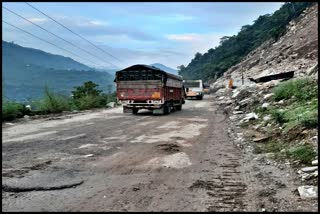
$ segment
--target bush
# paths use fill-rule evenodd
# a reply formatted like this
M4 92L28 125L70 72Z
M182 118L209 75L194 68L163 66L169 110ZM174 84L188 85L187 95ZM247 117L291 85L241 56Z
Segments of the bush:
M83 110L88 109L101 107L100 101L98 96L87 95L87 96L82 97L75 100L74 102L77 107L79 110Z
M75 87L75 89L72 93L73 97L73 101L76 107L80 110L88 109L93 108L105 107L109 102L113 102L116 101L116 93L108 94L102 93L102 91L101 90L97 90L98 85L91 81L87 82L86 82L81 86Z
M28 111L23 104L18 103L11 101L3 101L2 106L2 121L9 121L13 120L17 118L23 117L27 112Z
M39 106L37 107L40 112L45 113L59 113L63 111L67 111L71 110L71 105L70 101L72 101L67 97L62 95L56 94L52 92L46 87L45 89L45 93L44 98L39 101L38 104Z

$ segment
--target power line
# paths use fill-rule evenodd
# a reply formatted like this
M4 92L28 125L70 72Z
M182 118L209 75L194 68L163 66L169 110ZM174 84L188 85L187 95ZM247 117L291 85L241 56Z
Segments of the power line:
M50 42L35 35L18 27L3 20L1 21L9 25L26 33L36 38L52 45L62 50L67 52L80 58L84 60L86 60L94 64L95 64L95 63L88 59L86 59L65 49L58 46Z
M59 36L49 31L37 24L20 15L9 9L3 6L1 7L3 8L17 16L18 16L26 21L27 21L32 24L38 27L54 36L68 43L69 44L70 44L75 47L89 54L90 55L95 57L104 62L106 62L111 65L115 66L115 65L95 55L82 48L77 46L71 42L70 42Z
M86 41L101 51L107 54L120 62L122 61L120 60L116 57L102 49L91 42L85 38L78 34L73 31L64 25L54 19L48 15L38 9L27 2L24 2L28 5L39 12L47 17L58 24L66 29L70 32L76 35L82 39Z

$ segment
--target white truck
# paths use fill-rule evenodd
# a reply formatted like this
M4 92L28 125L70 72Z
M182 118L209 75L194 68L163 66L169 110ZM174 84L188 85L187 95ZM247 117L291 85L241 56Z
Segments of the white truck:
M203 99L204 92L203 89L203 84L202 80L184 80L183 82L185 90L186 96L186 98L197 98L199 100Z

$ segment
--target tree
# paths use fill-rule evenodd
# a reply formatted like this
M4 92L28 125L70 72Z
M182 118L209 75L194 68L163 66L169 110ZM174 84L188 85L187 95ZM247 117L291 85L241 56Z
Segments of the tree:
M220 45L221 45L226 41L230 39L230 37L228 36L222 36L224 37L220 38Z
M91 95L92 96L99 96L102 91L101 90L97 90L96 88L98 85L91 81L87 81L89 82L85 82L83 86L81 86L75 87L75 90L71 92L73 96L74 99L78 99L83 97Z
M181 66L177 66L178 72L178 74L181 74L182 71L183 73L186 67L183 65L179 65Z

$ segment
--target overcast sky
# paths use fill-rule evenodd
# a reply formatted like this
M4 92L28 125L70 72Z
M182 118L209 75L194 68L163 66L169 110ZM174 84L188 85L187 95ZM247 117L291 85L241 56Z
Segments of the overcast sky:
M87 43L24 3L2 3L2 5L66 39L86 50L106 60L97 59L57 38L3 9L2 10L2 19L66 49L94 62L93 64L50 45L3 23L2 36L5 41L13 41L19 45L43 50L50 53L64 55L91 66L109 66L108 62L123 68L133 64L144 64L161 63L176 69L177 66L182 64L187 65L197 52L204 53L209 49L217 46L221 37L235 35L243 25L250 24L260 15L269 14L280 8L283 3L276 2L264 3L253 2L241 3L237 2L213 3L206 2L200 3L171 3L167 2L151 3L83 3L41 3L31 3L31 4L103 49L120 59L121 63Z

